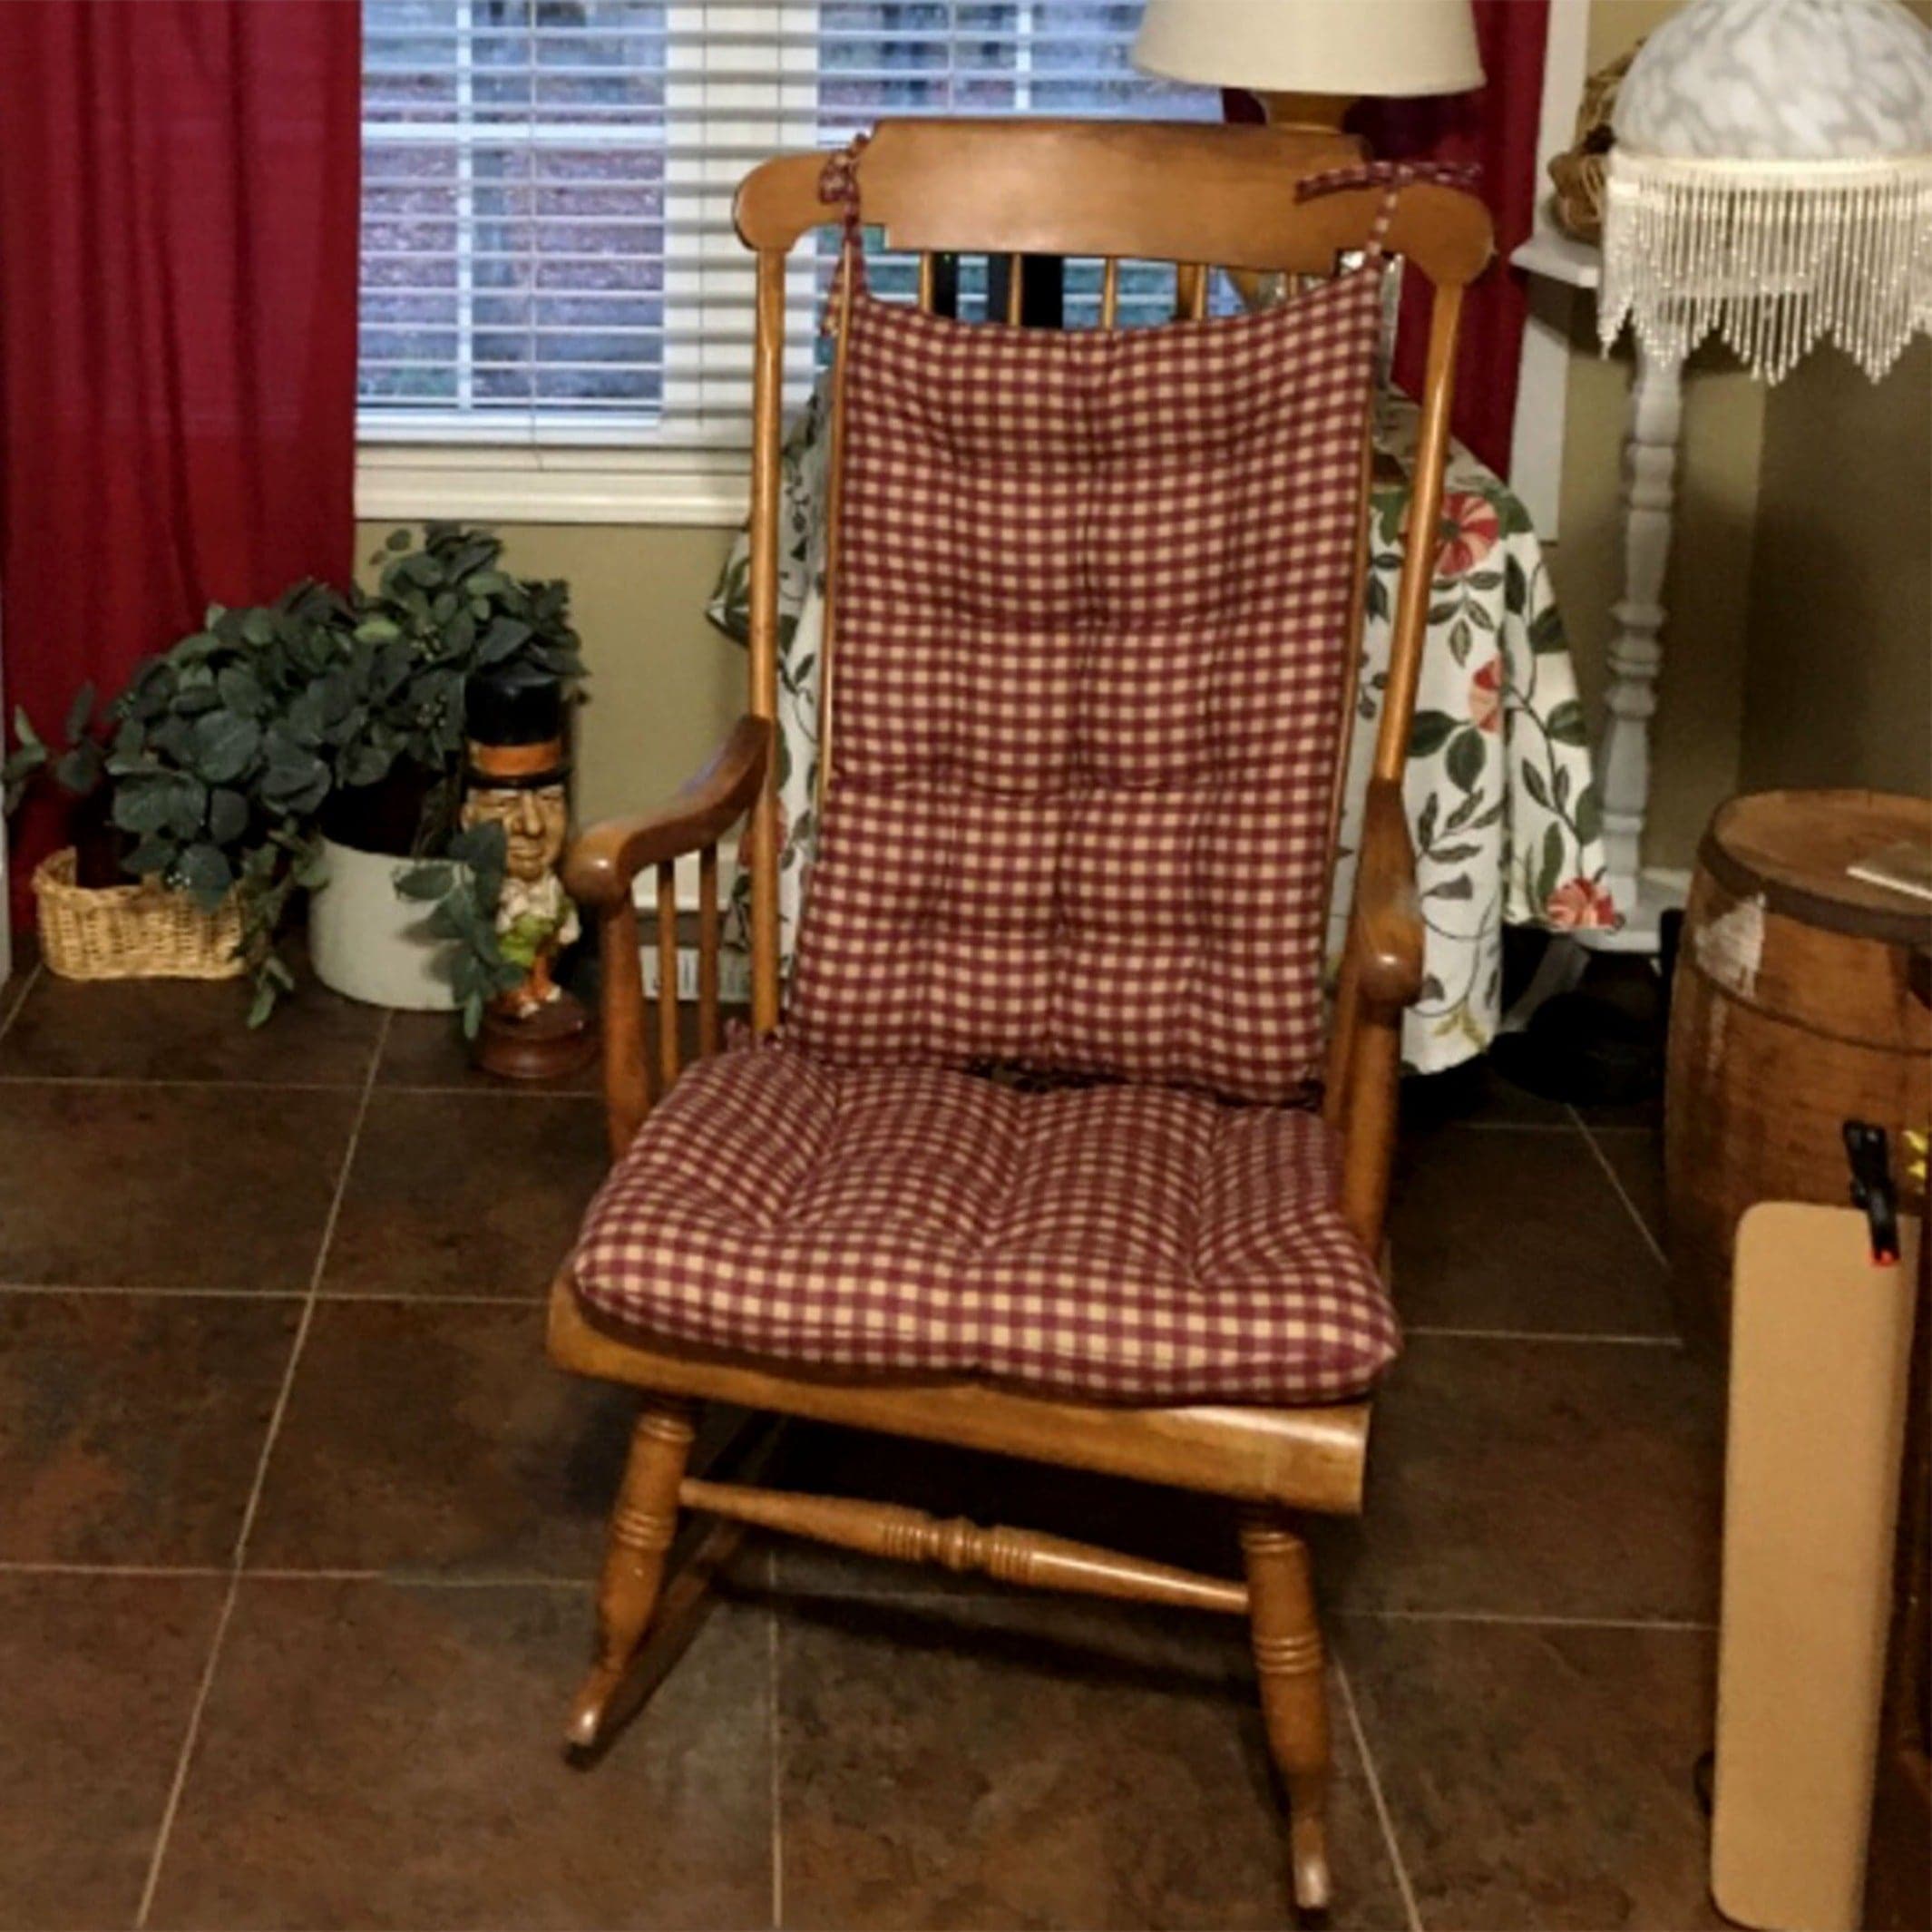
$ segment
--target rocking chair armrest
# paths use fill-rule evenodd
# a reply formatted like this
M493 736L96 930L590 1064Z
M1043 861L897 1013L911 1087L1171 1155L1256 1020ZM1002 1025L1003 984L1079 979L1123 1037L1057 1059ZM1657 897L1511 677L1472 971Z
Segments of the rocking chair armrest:
M739 718L708 766L657 811L601 821L586 830L571 844L563 865L564 881L572 897L597 909L627 903L634 878L643 869L711 845L751 807L762 786L772 749L771 721L747 715Z
M1375 1007L1400 1010L1412 1003L1420 994L1423 977L1424 932L1417 891L1414 853L1400 785L1390 779L1371 780L1365 802L1358 858L1350 943L1356 954L1357 982L1364 998Z

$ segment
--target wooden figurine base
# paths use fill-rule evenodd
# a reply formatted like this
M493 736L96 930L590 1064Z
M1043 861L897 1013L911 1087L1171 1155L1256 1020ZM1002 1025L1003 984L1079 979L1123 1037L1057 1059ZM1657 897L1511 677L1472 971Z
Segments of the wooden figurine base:
M590 1014L580 1000L566 991L527 1019L515 1019L487 1009L472 1049L473 1061L481 1069L503 1078L522 1081L559 1080L580 1071L596 1059L597 1039Z

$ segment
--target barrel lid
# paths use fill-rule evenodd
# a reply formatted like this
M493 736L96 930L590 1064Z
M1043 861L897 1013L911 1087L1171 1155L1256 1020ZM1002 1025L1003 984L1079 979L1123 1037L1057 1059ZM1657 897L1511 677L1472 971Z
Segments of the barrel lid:
M1701 843L1699 863L1725 890L1738 896L1762 896L1767 909L1806 924L1893 944L1922 947L1932 942L1932 903L1911 893L1850 876L1849 866L1900 843L1932 845L1932 799L1855 789L1787 789L1742 795L1721 806Z

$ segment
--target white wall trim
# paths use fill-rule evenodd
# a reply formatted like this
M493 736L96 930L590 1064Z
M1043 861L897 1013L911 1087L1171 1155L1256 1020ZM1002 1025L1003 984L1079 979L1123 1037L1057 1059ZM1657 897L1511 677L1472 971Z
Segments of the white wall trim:
M750 998L749 958L734 951L722 953L719 963L720 997L727 1002L743 1003ZM698 909L698 854L690 853L675 861L677 906L680 913L695 913ZM682 1000L696 1000L698 995L698 951L695 946L681 945L678 951L678 997ZM718 854L718 900L721 908L727 905L738 867L738 846L733 842L720 844ZM659 951L654 936L640 942L645 997L655 1000L659 981ZM633 899L640 916L656 918L656 885L654 867L633 882Z
M699 908L699 880L698 855L695 852L679 857L675 863L676 903L680 913L696 913ZM718 899L721 907L728 903L738 870L738 848L736 841L721 844L718 852ZM657 908L655 868L650 868L633 882L633 900L640 914L654 916Z
M749 956L731 950L719 954L718 968L719 999L727 1004L748 1004L752 994ZM683 1002L696 1002L699 997L699 954L697 947L679 946L677 956L677 998ZM652 942L639 947L644 997L655 1000L661 977L658 950Z
M360 520L417 522L430 520L736 527L746 515L749 463L742 453L560 446L447 444L436 446L365 442L358 448L355 508Z
M1509 481L1545 543L1557 540L1569 365L1569 324L1576 298L1569 288L1546 284L1533 289L1521 346ZM1569 148L1586 71L1590 0L1553 0L1549 10L1537 141L1537 232L1550 226L1547 161Z

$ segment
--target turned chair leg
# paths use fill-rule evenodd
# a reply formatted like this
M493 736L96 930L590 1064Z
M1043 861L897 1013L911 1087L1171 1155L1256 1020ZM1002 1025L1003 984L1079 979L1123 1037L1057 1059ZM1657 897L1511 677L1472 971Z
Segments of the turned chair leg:
M606 1556L599 1587L597 1661L573 1703L567 1732L569 1744L585 1750L596 1743L612 1703L649 1624L663 1582L666 1559L677 1528L678 1494L694 1436L693 1410L684 1401L655 1397L649 1399L635 1426L620 1494L610 1522Z
M1240 1537L1249 1589L1253 1646L1270 1753L1287 1790L1293 1889L1296 1906L1303 1911L1323 1911L1331 1901L1331 1881L1327 1846L1327 1800L1331 1759L1322 1645L1312 1595L1309 1552L1280 1511L1258 1510L1243 1515Z

